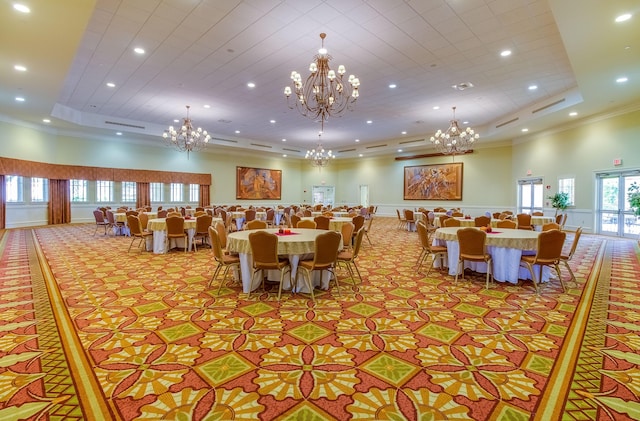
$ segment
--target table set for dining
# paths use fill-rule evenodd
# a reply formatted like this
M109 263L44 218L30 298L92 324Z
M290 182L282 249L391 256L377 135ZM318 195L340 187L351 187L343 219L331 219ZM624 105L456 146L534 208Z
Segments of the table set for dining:
M492 257L493 262L492 271L494 280L516 284L519 279L531 279L531 273L524 267L520 266L520 261L523 254L535 254L537 246L539 231L513 229L499 228L487 233L486 246L487 251ZM433 241L435 245L447 245L447 250L449 274L455 276L458 270L459 248L457 231L464 227L447 227L438 228L435 232ZM487 263L465 262L465 267L480 273L487 273ZM537 277L543 282L548 281L551 272L549 267L542 267L542 276L540 276L540 266L533 267L537 272ZM435 261L434 267L439 267L439 261Z
M180 248L185 248L184 240L180 238L171 239L171 241L167 242L166 234L167 230L166 222L166 218L156 218L152 219L149 219L146 230L154 232L152 238L147 238L146 250L153 250L154 253L158 254L162 254L175 247ZM184 229L186 230L188 239L187 250L191 250L193 246L193 239L196 230L197 218L184 218ZM219 222L223 222L221 218L213 217L211 224L212 226Z
M291 274L285 278L283 289L290 289L292 284L291 280L296 278L298 262L302 259L311 258L315 251L315 241L317 236L327 232L326 230L314 229L292 228L289 233L279 233L279 228L262 230L278 235L278 255L287 257L291 265ZM232 253L238 253L240 260L240 268L243 292L248 293L259 287L262 281L261 279L254 279L252 284L252 270L253 262L249 238L249 234L258 230L244 230L230 233L227 238L227 250ZM328 289L330 274L325 271L321 280L318 273L314 272L312 281L315 286L325 290ZM280 275L279 271L268 271L267 279L280 280ZM298 292L308 292L302 282L298 286Z
M330 218L329 219L329 229L334 231L341 232L342 228L342 226L346 223L352 223L354 218L350 217L332 217ZM314 217L302 217L301 220L314 220Z

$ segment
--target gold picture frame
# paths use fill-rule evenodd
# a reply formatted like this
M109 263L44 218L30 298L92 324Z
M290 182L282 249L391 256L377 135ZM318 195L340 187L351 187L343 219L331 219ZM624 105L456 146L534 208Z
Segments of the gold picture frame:
M236 199L261 200L281 200L282 174L282 170L265 169L261 168L241 167L238 166L236 173Z
M452 163L450 164L443 164L425 165L404 167L404 200L462 200L463 163Z

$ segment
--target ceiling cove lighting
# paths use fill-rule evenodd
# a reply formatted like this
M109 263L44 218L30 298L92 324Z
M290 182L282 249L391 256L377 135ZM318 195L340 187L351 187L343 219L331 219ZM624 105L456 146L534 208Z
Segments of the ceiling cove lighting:
M204 148L211 138L207 131L199 127L195 130L189 115L190 106L186 105L187 115L183 120L183 125L177 130L172 126L166 131L162 135L166 142L181 152L187 152L187 158L189 159L190 152L198 151Z
M345 82L344 77L346 70L345 65L339 65L337 72L329 68L329 62L332 58L324 47L325 33L320 33L322 45L309 67L310 74L303 82L301 74L295 70L291 72L292 86L285 87L284 92L290 109L295 109L290 100L291 96L295 94L295 108L304 116L323 123L330 117L338 117L346 110L352 108L359 95L358 89L360 85L359 79L353 75L349 75Z
M453 113L453 118L448 129L444 131L438 130L430 139L431 143L435 146L438 151L446 155L453 155L466 153L474 144L479 138L479 134L475 133L474 130L468 127L462 131L459 127L458 122L455 118L455 114L456 106L452 107Z
M320 169L327 166L329 164L330 160L335 158L331 150L327 151L326 152L322 145L321 138L322 132L319 132L318 137L318 143L315 149L308 150L305 155L305 159L309 160L312 166L317 167Z

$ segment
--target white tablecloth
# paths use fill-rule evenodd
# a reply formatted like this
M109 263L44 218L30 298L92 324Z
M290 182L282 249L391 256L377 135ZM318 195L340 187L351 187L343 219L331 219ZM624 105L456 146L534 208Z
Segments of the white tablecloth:
M181 248L185 247L183 238L171 239L170 245L166 243L166 218L156 218L154 219L149 219L146 230L154 232L152 238L147 238L147 250L152 249L154 253L159 254L165 253L170 249L176 247ZM184 223L184 227L187 231L188 237L188 250L191 250L193 245L193 238L195 234L196 226L196 218L185 219ZM222 222L221 218L214 217L212 220L212 225L219 221Z
M292 270L291 275L285 277L283 289L291 288L291 279L295 279L298 262L302 259L312 258L315 248L315 238L319 235L327 232L326 230L308 229L291 228L292 235L285 235L279 236L278 247L278 254L289 258ZM250 244L248 237L250 233L257 230L246 230L230 233L227 238L227 251L239 254L240 261L243 292L248 293L261 286L261 279L255 278L252 283L252 270L253 263ZM321 280L318 271L314 271L312 279L313 285L324 290L328 289L330 274L325 270ZM268 271L268 280L280 281L280 271ZM308 292L301 278L297 289L301 292ZM263 231L277 233L279 229L268 229Z
M334 231L341 232L342 228L342 224L343 225L348 222L352 222L354 218L348 217L334 217L330 219L329 224L329 229ZM302 217L301 220L314 220L315 217Z
M540 232L524 230L499 228L488 234L486 242L488 253L492 255L493 265L493 278L499 281L517 283L519 279L531 279L530 273L526 268L520 266L520 260L523 253L534 254L537 247L537 238ZM439 228L435 233L434 244L447 246L448 252L449 275L455 276L458 269L459 249L456 233L459 227L450 227L448 228ZM465 262L465 267L477 272L487 273L487 263ZM537 277L542 283L548 281L551 272L549 267L544 267L540 278L540 266L536 265L534 269ZM439 259L433 265L439 267Z

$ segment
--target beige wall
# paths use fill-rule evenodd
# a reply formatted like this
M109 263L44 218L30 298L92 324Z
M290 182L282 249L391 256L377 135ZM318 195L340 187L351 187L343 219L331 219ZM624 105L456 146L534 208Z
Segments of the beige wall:
M640 111L636 110L624 114L603 118L574 122L572 127L515 140L513 146L494 147L480 144L473 154L454 157L456 162L463 162L463 201L404 201L403 196L403 169L407 166L453 162L451 157L442 157L397 161L391 156L336 160L321 170L309 166L303 160L226 149L192 154L188 160L186 155L164 146L159 137L158 147L114 141L81 139L49 133L13 124L0 122L2 156L50 163L208 173L212 173L211 203L236 203L235 194L235 166L283 169L282 204L311 202L311 188L315 185L332 185L336 187L336 203L358 204L360 184L369 186L371 204L378 205L380 214L395 215L395 209L438 206L460 207L467 213L482 213L487 210L515 209L517 198L516 180L527 177L527 171L531 169L531 176L542 177L546 185L550 185L549 194L556 193L558 177L570 176L576 178L576 207L569 210L569 225L592 226L594 218L595 172L600 171L640 168ZM22 213L7 211L7 226L20 223L11 220ZM91 203L86 212L74 212L74 220L90 217ZM613 158L622 158L623 166L613 167ZM410 152L419 155L430 151L417 149Z

